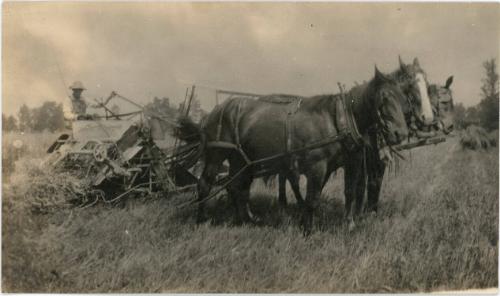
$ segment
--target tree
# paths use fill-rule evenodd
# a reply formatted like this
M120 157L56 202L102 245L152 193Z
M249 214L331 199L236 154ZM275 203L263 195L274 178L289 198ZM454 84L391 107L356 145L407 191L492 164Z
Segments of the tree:
M477 106L470 106L472 107L468 107L465 111L465 119L466 125L475 124L479 124L480 122L480 118L479 111Z
M457 103L454 107L454 114L453 119L454 121L454 125L456 129L462 129L466 128L467 124L466 123L466 109L463 105L462 103Z
M3 112L2 114L2 130L5 131L9 131L6 129L6 125L7 117Z
M59 130L64 128L64 117L62 104L58 104L52 101L45 101L41 107L33 109L32 114L33 112L33 130L38 131L48 130L52 132Z
M479 105L480 121L482 126L488 130L493 130L498 129L499 125L499 105L498 94L495 96L491 96L482 100Z
M26 132L31 131L31 130L33 126L32 114L32 110L24 104L20 107L18 114L18 118L19 124L18 122L18 127L21 132Z
M482 99L486 99L498 94L499 84L499 76L497 72L497 66L496 61L493 57L492 59L485 61L483 65L485 72L485 78L482 79L483 85L481 88Z
M17 126L17 119L12 115L6 116L6 115L2 113L2 127L3 131L8 132L13 131L17 131L18 127Z
M497 66L496 61L493 57L492 59L485 61L483 65L485 72L485 78L482 79L483 85L481 88L481 93L482 99L478 106L478 113L480 120L481 125L486 129L491 130L498 129L499 119L499 76L497 72Z
M170 100L168 97L164 97L161 99L157 97L154 97L153 102L148 103L145 107L146 112L150 112L155 114L164 116L169 117L174 117L176 113L176 110L172 109L170 106Z

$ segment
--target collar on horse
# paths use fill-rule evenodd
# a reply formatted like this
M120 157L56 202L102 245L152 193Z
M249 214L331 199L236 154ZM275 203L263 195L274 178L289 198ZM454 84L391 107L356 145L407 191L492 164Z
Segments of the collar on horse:
M351 94L346 95L344 89L339 82L340 97L336 97L336 116L335 120L339 134L342 134L344 139L343 144L350 150L354 150L360 147L364 146L365 142L363 136L359 133L352 109L352 105L354 101Z

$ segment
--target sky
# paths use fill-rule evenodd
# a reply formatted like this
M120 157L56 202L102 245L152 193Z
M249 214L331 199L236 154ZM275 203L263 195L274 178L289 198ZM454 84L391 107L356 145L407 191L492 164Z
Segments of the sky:
M417 56L421 66L426 71L429 82L443 84L450 75L454 75L453 89L455 101L470 106L478 103L483 72L482 63L487 59L498 58L500 49L500 5L495 3L221 3L184 3L152 2L141 3L57 2L29 2L25 3L3 3L2 22L2 105L4 113L15 114L23 103L35 108L47 99L68 104L68 87L74 80L81 80L87 89L84 95L88 100L109 96L111 90L145 104L154 97L169 97L175 105L184 100L186 88L194 84L203 109L210 110L215 104L215 88L264 94L283 93L307 96L338 92L337 81L349 86L373 78L375 63L382 72L391 72L398 67L398 54L408 64ZM123 110L132 110L128 105L119 103Z

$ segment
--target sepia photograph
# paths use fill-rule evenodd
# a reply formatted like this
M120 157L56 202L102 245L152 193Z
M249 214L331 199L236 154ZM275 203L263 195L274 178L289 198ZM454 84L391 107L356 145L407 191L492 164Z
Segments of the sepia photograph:
M1 66L2 132L1 291L7 293L465 293L498 294L499 188L499 108L500 4L496 2L110 2L27 2L7 1L2 3Z

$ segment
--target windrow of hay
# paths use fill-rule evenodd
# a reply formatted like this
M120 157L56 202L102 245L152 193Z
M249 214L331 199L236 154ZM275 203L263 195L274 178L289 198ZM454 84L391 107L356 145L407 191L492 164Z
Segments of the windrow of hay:
M10 177L18 168L17 161L22 158L39 159L44 158L47 154L46 150L57 138L56 134L46 132L38 133L7 132L2 134L2 178L4 183L9 182Z
M495 136L495 132L498 133L498 131L493 132L489 133L481 127L476 126L472 125L462 132L460 140L461 146L465 149L477 150L480 149L488 149L491 147L496 147L497 143L497 139Z
M17 165L20 169L12 176L8 185L4 189L14 192L15 198L8 201L16 205L29 207L32 211L42 213L53 212L61 209L70 207L76 204L81 204L88 195L89 185L85 182L78 179L69 173L61 172L56 172L44 165L37 159L26 158L18 161ZM7 191L6 198L10 196Z

